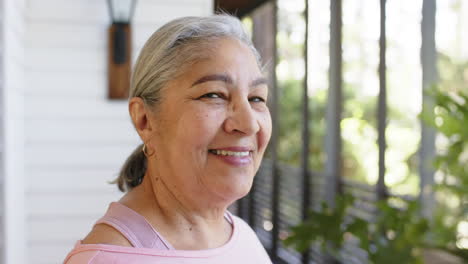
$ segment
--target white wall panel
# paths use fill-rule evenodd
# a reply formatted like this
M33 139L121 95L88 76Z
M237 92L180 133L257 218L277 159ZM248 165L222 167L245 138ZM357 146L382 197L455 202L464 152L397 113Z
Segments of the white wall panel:
M28 167L33 167L37 166L41 167L48 166L65 166L74 168L77 167L84 167L103 168L107 167L112 168L120 168L120 167L131 152L137 145L113 143L103 143L99 145L85 145L81 143L69 144L37 144L33 143L26 146L24 163Z
M59 99L67 97L72 98L88 99L93 100L99 99L104 100L107 96L107 90L102 88L107 85L107 77L104 73L95 71L93 72L81 72L78 74L73 71L56 73L58 72L39 69L32 71L28 71L26 74L26 83L30 84L25 87L25 94L30 98L40 97L45 95L51 98L55 97L59 97Z
M26 184L26 193L51 193L56 192L77 193L100 192L112 192L117 190L117 186L113 184L106 184L117 177L119 167L113 168L93 168L89 166L78 168L70 168L66 174L64 174L64 168L59 168L45 169L37 168L35 171L34 177L30 177Z
M115 192L74 194L60 193L30 194L27 200L29 211L29 215L34 216L53 216L59 219L63 216L76 216L82 214L88 214L96 215L103 214L107 208L108 204L121 194L116 191ZM49 237L30 237L30 241L44 241L49 240ZM66 225L60 228L65 228L68 226ZM50 232L54 232L54 230L50 230Z
M73 25L76 24L85 24L102 25L109 22L108 10L106 5L106 1L84 0L69 1L59 0L28 0L27 17L30 23L47 21L50 23L61 23L66 22Z
M102 27L97 27L92 24L76 24L71 27L69 24L61 23L55 23L47 20L45 21L36 22L28 26L29 28L28 34L26 37L27 43L27 47L32 48L37 48L41 49L48 48L52 49L57 48L64 48L64 47L80 49L94 49L98 48L102 50L106 47L106 43L103 40L105 39L106 29Z
M1 111L3 116L2 121L2 161L1 172L3 177L2 204L3 221L2 226L4 240L2 263L25 263L25 255L27 254L25 226L24 175L23 152L24 148L24 45L25 24L24 19L24 0L6 0L1 2L2 26L0 39L2 43L1 74L2 107Z
M59 98L56 96L39 96L35 97L27 97L25 102L26 104L26 119L45 118L56 118L60 120L63 119L75 118L80 119L103 119L107 118L124 121L122 120L129 121L129 116L126 102L122 101L116 101L110 102L102 98L92 98L88 99L63 97ZM94 87L97 89L106 89L106 87Z
M101 49L88 49L66 48L55 48L51 49L47 48L28 48L27 53L28 60L27 60L26 65L27 69L33 71L37 69L54 71L58 74L63 71L67 72L71 71L80 72L94 72L96 71L104 73L106 69L107 58L103 48Z
M36 242L44 242L40 238L46 237L51 240L65 243L69 246L75 242L70 240L70 236L78 240L84 237L88 233L90 228L94 223L96 221L90 221L86 224L84 224L82 219L78 218L71 218L67 220L67 226L63 225L63 220L59 219L39 219L41 218L30 221L29 228L28 232L33 239L39 239L36 241L31 239L31 242L35 244L40 244Z
M28 133L25 140L27 145L29 142L49 144L64 144L70 142L73 144L96 145L105 144L123 144L134 145L139 142L139 138L131 123L130 118L122 118L122 122L116 122L116 120L110 119L63 119L59 120L55 119L43 119L35 118L29 120L26 124L26 130L35 132Z

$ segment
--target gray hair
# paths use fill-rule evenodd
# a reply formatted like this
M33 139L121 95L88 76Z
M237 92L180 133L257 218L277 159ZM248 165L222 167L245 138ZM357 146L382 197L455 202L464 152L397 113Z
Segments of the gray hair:
M176 19L164 25L154 33L145 44L137 60L131 80L130 97L141 97L145 105L156 110L161 100L161 92L168 82L174 79L191 65L209 55L214 47L215 40L228 37L238 40L247 45L254 54L260 68L260 57L243 27L241 22L235 17L224 14L205 17L185 17ZM118 184L118 188L124 192L132 189L141 183L145 174L147 166L147 160L140 145L136 148L123 165L118 177L114 182Z

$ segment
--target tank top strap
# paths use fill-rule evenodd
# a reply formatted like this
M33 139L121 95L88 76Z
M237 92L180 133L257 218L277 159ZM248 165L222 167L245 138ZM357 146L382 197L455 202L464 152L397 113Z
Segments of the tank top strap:
M224 215L225 218L232 227L234 225L234 221L232 213L230 211L226 211Z
M105 215L94 224L106 224L113 227L118 231L136 248L146 248L169 249L174 249L168 242L163 239L160 235L147 221L143 216L122 204L117 202L112 202L109 207Z

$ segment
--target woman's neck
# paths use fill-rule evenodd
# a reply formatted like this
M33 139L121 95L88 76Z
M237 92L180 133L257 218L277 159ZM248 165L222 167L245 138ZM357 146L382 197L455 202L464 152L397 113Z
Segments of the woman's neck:
M227 206L205 206L210 203L205 203L196 199L202 197L188 197L170 188L162 179L146 175L141 185L136 187L122 198L121 202L145 217L150 224L170 243L177 249L190 250L198 250L218 247L226 243L230 238L232 231L232 227L225 218L225 214Z

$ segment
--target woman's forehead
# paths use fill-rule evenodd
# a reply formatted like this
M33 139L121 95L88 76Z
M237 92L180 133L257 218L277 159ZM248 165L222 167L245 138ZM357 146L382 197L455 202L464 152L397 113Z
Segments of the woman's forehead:
M187 55L193 58L185 58L185 62L180 68L177 75L168 84L170 83L185 86L192 86L196 82L202 83L208 80L215 80L222 81L227 84L236 84L239 82L249 82L249 83L263 79L264 75L260 68L256 57L249 46L239 40L227 37L214 39L208 43L191 43L195 46L192 48L186 46L184 51L178 55L181 56L190 51L195 52Z
M193 63L211 62L209 63L224 62L230 59L237 58L242 58L247 57L258 64L258 59L249 45L238 39L230 37L223 37L219 38L215 38L201 41L196 41L188 45L187 50L183 51L178 55L183 56L193 56Z

